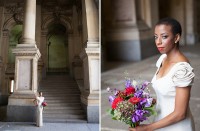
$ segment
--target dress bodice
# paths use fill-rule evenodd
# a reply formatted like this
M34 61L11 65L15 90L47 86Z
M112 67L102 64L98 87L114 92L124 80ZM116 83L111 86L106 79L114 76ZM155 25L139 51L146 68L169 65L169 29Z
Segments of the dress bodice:
M42 102L44 102L44 97L36 97L38 103L38 107L42 105Z
M157 104L156 109L158 114L155 119L155 121L157 121L165 117L174 111L175 105L176 88L187 88L187 87L192 85L194 77L193 69L188 62L179 62L173 65L166 75L160 78L156 78L158 77L156 76L159 70L163 60L163 59L168 56L165 54L162 55L161 55L156 64L157 68L157 70L152 80L152 86L154 89L156 93L157 97ZM192 118L189 107L188 106L187 117L186 119L175 124L169 126L165 128L159 129L162 131L169 131L167 130L174 131L179 131L177 130L184 131L193 131L193 127Z

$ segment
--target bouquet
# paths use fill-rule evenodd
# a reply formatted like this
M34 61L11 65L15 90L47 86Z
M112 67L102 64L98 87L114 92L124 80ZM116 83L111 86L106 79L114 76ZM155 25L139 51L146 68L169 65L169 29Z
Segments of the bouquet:
M42 106L45 107L47 106L47 102L42 102Z
M111 105L111 107L112 108L108 109L109 114L111 114L113 120L117 120L123 122L124 122L133 128L137 126L142 122L148 119L146 118L152 115L155 115L156 113L154 109L155 101L150 95L149 91L145 91L145 89L148 90L148 87L147 86L151 83L147 81L140 82L140 83L136 81L135 80L131 82L132 81L128 78L126 78L125 87L126 88L122 91L116 89L112 90L108 87L107 89L109 92L113 92L113 95L109 96L109 101Z

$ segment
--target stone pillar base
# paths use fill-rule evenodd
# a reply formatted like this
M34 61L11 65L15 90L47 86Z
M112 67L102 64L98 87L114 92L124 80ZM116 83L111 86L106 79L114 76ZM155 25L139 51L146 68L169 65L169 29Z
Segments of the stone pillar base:
M82 95L81 98L82 103L83 107L87 114L87 119L88 123L99 123L99 95L97 94L91 94L88 96Z
M12 94L9 98L7 109L7 121L14 122L35 122L36 120L36 107L33 102L35 98L35 94Z
M8 105L7 108L7 121L10 122L35 122L36 120L36 108L35 106L31 106L15 105Z
M34 122L36 119L36 108L33 102L35 98L38 87L38 78L37 74L38 70L37 71L38 64L38 60L40 56L40 53L38 48L33 44L18 44L16 48L12 50L16 57L15 60L15 79L14 90L13 94L9 97L8 101L7 112L7 121L28 122Z
M3 105L7 105L8 103L8 98L9 96L8 95L4 95L0 93L0 106Z

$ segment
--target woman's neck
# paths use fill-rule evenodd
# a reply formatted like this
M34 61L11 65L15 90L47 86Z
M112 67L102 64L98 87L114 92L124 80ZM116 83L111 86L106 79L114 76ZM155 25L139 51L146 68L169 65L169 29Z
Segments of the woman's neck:
M181 54L180 50L178 48L174 48L174 49L167 53L167 57L166 60L171 63L176 63L177 59Z

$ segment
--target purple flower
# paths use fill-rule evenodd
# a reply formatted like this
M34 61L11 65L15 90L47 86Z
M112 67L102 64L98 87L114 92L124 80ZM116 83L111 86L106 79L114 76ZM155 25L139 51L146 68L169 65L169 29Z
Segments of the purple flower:
M134 114L132 116L132 122L141 122L147 119L145 115L145 114L150 112L143 110L136 110Z
M148 86L150 82L146 81L142 84L142 88L141 89L143 90Z
M112 104L115 98L113 96L109 96L109 100L110 104Z
M126 88L132 86L130 79L127 79L125 84Z
M145 106L146 107L150 107L152 104L153 98L147 98L149 99L145 99L147 100Z
M150 94L145 92L143 92L143 96L146 98L149 98L150 96Z
M135 122L133 123L138 122L140 121L139 116L138 116L134 114L133 116L132 114L132 122Z
M136 97L141 98L143 93L143 90L139 90L134 93L134 97Z
M148 99L145 98L141 99L140 104L141 105L142 105L146 104L147 100Z

